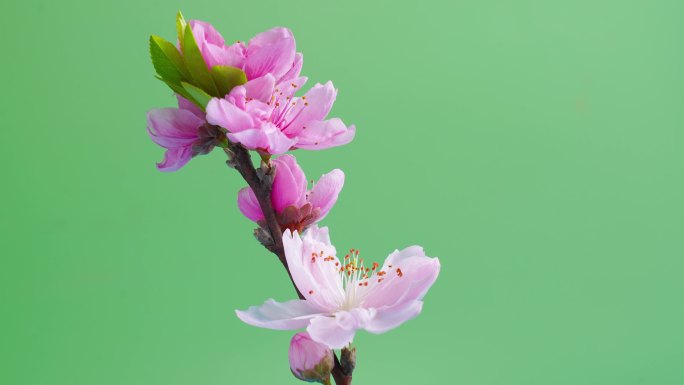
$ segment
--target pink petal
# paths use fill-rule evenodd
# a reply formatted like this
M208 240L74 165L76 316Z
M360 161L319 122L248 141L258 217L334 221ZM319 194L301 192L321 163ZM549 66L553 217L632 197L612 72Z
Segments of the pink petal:
M340 311L335 313L333 317L327 316L319 316L312 318L307 330L313 340L324 344L333 349L340 349L350 344L353 340L356 330L364 327L374 316L374 311L365 309L353 309L350 311Z
M306 197L307 180L305 175L301 168L297 163L295 157L291 155L283 155L272 161L275 165L275 176L273 184L271 199L276 212L281 212L287 207L292 205L299 206L304 204Z
M157 109L149 111L147 117L148 122L147 127L148 133L153 141L159 145L166 148L177 148L191 145L198 137L198 128L205 122L189 111L181 109L169 108Z
M178 102L178 108L192 112L196 116L204 121L206 116L206 115L202 109L198 107L198 106L179 95L176 95Z
M245 54L245 48L243 43L236 43L230 46L225 46L223 37L220 34L211 24L204 22L195 20L191 20L189 23L192 29L194 37L204 60L208 68L219 65L241 68L244 66Z
M270 74L266 74L265 76L249 81L243 85L246 91L245 96L248 98L255 99L267 103L272 96L274 92L275 84L275 78Z
M231 132L240 132L254 127L253 119L248 113L240 109L225 99L213 98L208 104L206 109L207 113L207 121L211 124L218 125L225 128Z
M344 184L345 177L343 171L336 169L324 175L323 175L313 188L309 195L308 200L314 208L320 208L320 215L317 221L321 220L326 216L337 200L340 192Z
M296 45L295 40L290 30L286 28L275 28L259 34L251 39L247 47L247 58L245 64L245 71L248 79L254 79L265 75L271 72L278 80L292 68L295 59L296 49Z
M187 147L182 147L167 149L165 153L164 158L162 162L157 163L157 167L159 171L169 172L176 171L185 165L192 157L192 152L191 145Z
M423 301L408 301L392 307L385 307L377 309L374 317L364 324L364 329L372 333L378 334L383 333L399 326L403 323L415 317L421 313L423 304Z
M296 106L291 113L292 120L288 122L285 131L289 136L298 135L303 128L311 121L317 121L325 119L331 108L335 100L337 91L329 80L325 85L317 84L308 91L303 99L298 102Z
M246 217L254 222L257 222L264 219L264 215L261 209L257 199L254 193L251 188L245 187L238 192L238 207L242 214Z
M276 127L272 123L268 123L259 128L249 129L238 132L226 134L229 140L243 144L248 149L259 149L274 155L285 153L296 143L296 140L288 138Z
M215 45L224 46L224 40L220 33L209 23L207 22L196 20L190 20L188 23L191 27L193 34L193 36L197 42L206 42Z
M307 243L315 244L317 243L333 249L330 250L334 251L335 249L331 242L329 234L329 227L320 227L315 225L312 226L306 231L304 239Z
M278 79L279 83L282 83L290 81L299 77L303 66L303 55L300 53L296 53L294 61L292 66L288 72L283 75L280 79Z
M303 76L277 83L276 88L278 91L278 95L280 99L284 98L291 97L292 101L296 101L300 104L304 102L299 98L292 98L294 95L297 92L305 85L308 80L309 79ZM295 116L298 110L299 109L294 109L287 115Z
M216 66L228 66L242 69L241 68L244 64L244 56L243 56L239 46L235 47L221 47L212 45L208 45L205 47L200 47L204 59L209 69L210 68Z
M342 285L342 281L336 265L340 261L335 257L336 251L329 241L328 229L311 226L305 233L303 239L296 231L292 233L289 229L284 232L283 239L285 254L292 277L297 287L304 297L318 308L325 309L332 312L344 302L345 296Z
M426 257L422 248L418 246L413 246L400 251L396 251L387 257L381 271L386 272L384 282L371 286L362 306L369 308L381 308L387 306L392 306L411 301L421 300L435 281L440 271L439 259Z
M298 135L298 141L296 147L309 150L319 150L343 145L348 143L355 137L355 126L346 127L342 121L338 118L334 118L323 121L314 121L308 122Z
M282 303L270 299L260 306L253 306L245 311L236 310L237 317L249 325L265 328L279 330L290 330L299 329L307 326L310 319L323 313L307 301L299 300L293 300Z
M240 109L246 111L252 118L252 122L257 122L268 121L273 109L270 105L251 95L248 102L248 92L244 85L233 88L229 94L225 98L229 103L233 104ZM271 75L266 75L268 76L256 79L256 80L260 81L253 85L253 87L265 87L261 89L250 90L250 94L261 97L260 93L265 92L267 85L262 83L268 82Z

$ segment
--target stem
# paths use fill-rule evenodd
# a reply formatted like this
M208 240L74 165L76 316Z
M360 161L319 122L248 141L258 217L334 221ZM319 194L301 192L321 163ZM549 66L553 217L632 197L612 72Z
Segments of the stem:
M227 147L227 152L230 158L231 165L236 169L254 192L265 218L266 226L273 243L272 247L267 248L276 255L286 270L299 298L305 299L297 287L290 272L284 252L282 237L283 233L277 220L275 211L272 204L271 199L272 182L274 175L274 169L269 166L261 168L262 176L254 166L249 151L239 144L229 143ZM334 358L335 365L331 373L337 385L350 385L352 381L352 375L345 373L336 354L335 353Z
M351 374L345 374L343 370L339 360L336 354L334 354L334 361L335 365L331 373L337 385L350 385L352 381L352 377Z
M250 154L242 145L230 143L228 147L232 153L232 159L233 165L254 192L256 197L264 215L270 237L274 241L271 250L278 258L285 268L292 283L300 299L304 299L302 295L299 291L295 284L291 274L285 257L282 239L282 231L277 221L275 211L272 205L271 199L272 179L265 176L261 178L254 166ZM272 174L274 169L270 168L268 172Z

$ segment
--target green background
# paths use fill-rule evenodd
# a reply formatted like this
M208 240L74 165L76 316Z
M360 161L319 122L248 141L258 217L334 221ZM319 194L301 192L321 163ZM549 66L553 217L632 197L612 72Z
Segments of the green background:
M337 206L325 220L339 249L360 248L366 259L382 261L389 251L417 243L442 261L442 273L427 297L422 316L382 336L359 333L355 384L572 385L684 384L684 202L684 107L684 4L680 1L308 1L11 1L2 3L2 102L0 256L0 383L9 385L294 384L285 356L292 333L257 329L241 323L232 312L273 297L281 301L295 297L280 264L251 237L253 225L238 213L234 200L243 183L218 152L195 160L179 172L168 174L155 171L162 152L145 133L145 111L174 104L171 93L154 77L146 46L151 33L174 39L176 11L214 23L228 40L246 39L277 24L291 27L305 56L304 71L314 83L332 79L340 90L333 114L359 127L353 144L324 152L296 152L310 179L339 166L348 176Z

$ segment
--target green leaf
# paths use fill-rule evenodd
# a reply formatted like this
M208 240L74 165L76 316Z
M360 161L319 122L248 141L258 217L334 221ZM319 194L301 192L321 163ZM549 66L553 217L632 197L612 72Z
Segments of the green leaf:
M185 29L187 24L180 10L179 10L177 14L176 20L176 24L178 39L179 42L181 47L181 50L183 50L184 43L184 39L183 37Z
M228 66L214 66L211 70L211 74L219 92L219 97L225 96L227 94L236 86L244 84L247 82L246 74L241 70L237 68Z
M178 94L183 97L196 104L199 106L199 103L195 101L188 91L185 90L180 83L177 84L171 83L162 78L158 76L156 76L157 79L163 82L177 94Z
M209 102L212 98L212 96L208 94L203 90L191 84L184 82L180 83L187 93L191 96L191 100L195 101L197 105L201 107L204 110Z
M168 82L178 84L182 81L186 81L190 79L190 75L178 50L173 44L157 36L152 35L150 38L150 53L154 68L159 76Z
M217 88L204 60L198 47L192 32L191 26L189 24L185 27L183 39L184 43L183 48L183 57L187 68L194 81L193 83L198 86L210 95L220 96Z

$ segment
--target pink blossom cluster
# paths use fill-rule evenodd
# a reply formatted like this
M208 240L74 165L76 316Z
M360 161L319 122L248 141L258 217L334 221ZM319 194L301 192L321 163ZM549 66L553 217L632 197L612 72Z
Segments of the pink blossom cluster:
M151 109L147 117L147 131L154 142L165 149L164 159L156 165L160 171L177 171L198 155L206 154L216 147L224 148L229 157L236 146L258 152L266 169L273 172L268 184L270 201L260 199L252 184L237 192L237 206L244 216L266 230L273 228L265 212L271 209L282 233L270 235L281 237L284 262L301 297L280 303L271 298L261 305L237 312L237 316L247 324L264 328L284 330L307 330L294 336L290 348L291 371L302 380L329 383L329 376L334 366L332 349L349 348L358 329L373 333L384 333L417 316L422 310L424 297L438 276L440 269L439 259L427 257L421 247L413 246L391 252L383 263L365 263L356 249L341 256L331 242L328 227L318 227L317 223L325 218L337 201L345 180L345 173L335 168L311 185L294 155L285 153L296 150L319 150L348 144L355 136L355 126L346 126L340 118L327 118L338 93L331 82L315 85L301 96L296 96L308 79L302 75L303 55L297 51L294 37L290 29L278 27L258 34L246 43L239 41L229 45L210 23L190 20L188 27L207 69L229 67L243 72L245 81L234 86L224 95L208 95L204 104L197 102L203 95L191 101L178 94L178 108ZM190 53L187 45L180 44L167 56L180 59L179 74Z

